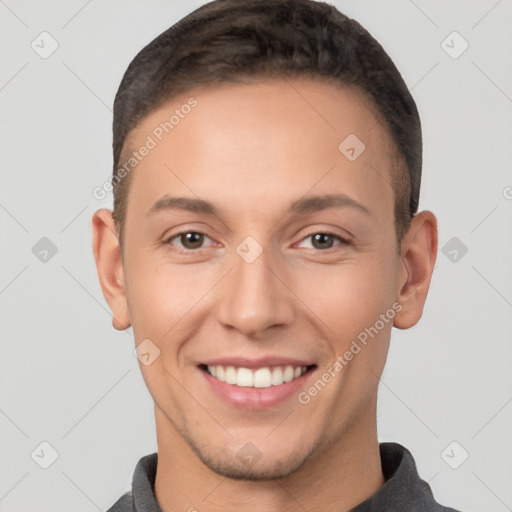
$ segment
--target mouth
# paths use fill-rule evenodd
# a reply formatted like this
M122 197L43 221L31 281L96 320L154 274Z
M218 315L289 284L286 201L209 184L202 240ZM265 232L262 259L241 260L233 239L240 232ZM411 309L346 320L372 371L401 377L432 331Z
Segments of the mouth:
M208 360L203 360L196 366L206 387L206 393L210 393L226 405L237 409L254 410L260 410L278 407L287 403L301 391L316 374L317 365L310 360L268 354L262 357L249 357L242 355L223 356Z
M242 388L270 388L293 382L314 369L317 365L282 365L264 366L253 368L239 366L214 364L210 365L200 363L199 368L216 380L229 385Z

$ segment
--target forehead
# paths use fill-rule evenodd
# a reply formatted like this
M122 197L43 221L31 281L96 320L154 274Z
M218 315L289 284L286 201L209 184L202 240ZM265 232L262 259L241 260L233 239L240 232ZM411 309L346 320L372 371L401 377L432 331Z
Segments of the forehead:
M302 196L310 190L326 193L336 189L364 202L382 201L383 196L390 201L392 196L390 169L396 156L396 146L368 96L359 89L306 79L286 79L247 84L215 84L192 90L170 100L143 119L130 135L130 151L150 145L151 149L137 162L130 187L130 196L146 204L164 194L209 196L219 200L232 199L233 209L237 205L235 196L263 201L285 200L285 196Z

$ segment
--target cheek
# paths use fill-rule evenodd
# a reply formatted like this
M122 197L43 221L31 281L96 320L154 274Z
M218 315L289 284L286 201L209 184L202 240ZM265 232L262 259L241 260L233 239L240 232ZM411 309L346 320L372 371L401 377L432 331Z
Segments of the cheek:
M219 270L207 265L202 266L170 264L161 258L150 257L143 254L135 254L131 261L127 262L128 302L132 324L137 340L147 337L151 339L160 340L169 339L174 334L177 327L188 314L192 314L194 309L201 300L213 287L218 279Z
M342 345L356 337L362 330L373 325L378 319L380 314L384 313L391 307L394 295L393 274L391 262L368 256L358 261L354 260L334 266L319 266L313 271L303 273L295 277L297 285L297 294L329 329L327 331L330 338L337 340Z

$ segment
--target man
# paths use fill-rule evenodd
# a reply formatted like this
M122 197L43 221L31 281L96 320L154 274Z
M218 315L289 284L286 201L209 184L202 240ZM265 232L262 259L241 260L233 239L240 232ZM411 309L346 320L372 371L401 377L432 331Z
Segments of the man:
M436 503L428 484L419 478L411 453L398 443L378 443L376 423L377 387L387 356L392 326L407 330L420 320L438 250L436 217L429 211L418 212L421 171L421 126L416 106L400 74L380 45L358 24L327 4L308 0L218 0L202 6L155 39L136 56L125 73L114 104L114 210L99 209L93 217L93 249L103 293L113 313L113 326L120 331L132 325L142 373L155 404L158 452L142 458L134 471L133 488L112 506L109 512L192 511L453 511Z

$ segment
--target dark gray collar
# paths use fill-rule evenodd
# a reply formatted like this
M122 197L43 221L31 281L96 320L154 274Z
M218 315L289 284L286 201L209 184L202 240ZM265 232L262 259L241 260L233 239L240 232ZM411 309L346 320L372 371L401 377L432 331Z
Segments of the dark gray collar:
M419 477L414 459L410 451L398 443L385 442L379 444L383 474L386 482L375 494L354 508L351 512L459 512L454 509L444 507L435 501L430 486Z

